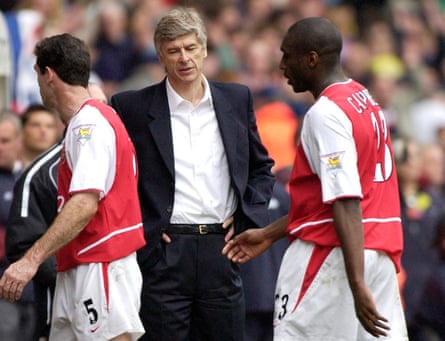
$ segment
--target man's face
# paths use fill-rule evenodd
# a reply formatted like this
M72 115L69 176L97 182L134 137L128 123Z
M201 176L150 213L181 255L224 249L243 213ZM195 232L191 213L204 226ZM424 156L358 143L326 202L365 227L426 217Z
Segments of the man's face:
M206 47L200 43L195 33L191 33L180 37L172 41L163 42L160 49L161 51L158 57L161 64L166 70L169 80L173 85L182 86L193 83L197 80L201 81L202 68L204 59L207 55Z
M285 37L281 46L281 50L283 54L280 64L280 68L283 72L283 74L288 80L288 84L292 86L293 90L298 93L299 92L303 92L307 90L307 87L304 80L305 80L307 67L306 68L304 54L299 52L296 47L290 41L287 37Z
M20 141L20 136L17 131L16 127L14 123L8 120L3 120L5 121L0 121L0 169L12 170L16 161L18 158L21 146Z
M42 110L32 112L23 128L22 137L23 135L23 147L33 152L40 153L46 150L56 142L58 137L58 133L56 123L56 116L46 111Z

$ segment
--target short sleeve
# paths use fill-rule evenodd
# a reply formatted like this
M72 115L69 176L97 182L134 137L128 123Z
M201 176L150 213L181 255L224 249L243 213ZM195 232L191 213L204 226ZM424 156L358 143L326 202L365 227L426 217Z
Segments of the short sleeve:
M109 122L102 116L97 108L86 105L79 113L75 115L70 123L66 138L66 156L72 172L72 177L70 187L70 193L89 191L98 191L102 197L108 192L111 187L114 180L116 165L116 150L115 146L116 140L115 134L113 129Z
M322 96L306 115L305 120L304 129L302 132L302 145L313 172L319 176L321 182L323 202L330 203L339 198L344 197L362 197L362 193L359 174L357 164L357 153L353 136L352 127L352 123L346 115L335 103Z

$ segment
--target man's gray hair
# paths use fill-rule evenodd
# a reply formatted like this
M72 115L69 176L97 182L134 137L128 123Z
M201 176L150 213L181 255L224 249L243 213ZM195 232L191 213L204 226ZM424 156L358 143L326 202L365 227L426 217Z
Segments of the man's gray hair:
M156 52L160 54L161 44L166 41L173 41L179 37L195 32L199 41L205 48L207 41L207 35L205 26L203 20L197 11L193 8L177 7L170 11L164 16L162 17L156 27L154 35L154 41Z
M15 127L16 135L17 136L21 135L22 129L22 123L21 118L18 114L11 110L7 109L1 109L0 112L0 122L8 121L12 122Z

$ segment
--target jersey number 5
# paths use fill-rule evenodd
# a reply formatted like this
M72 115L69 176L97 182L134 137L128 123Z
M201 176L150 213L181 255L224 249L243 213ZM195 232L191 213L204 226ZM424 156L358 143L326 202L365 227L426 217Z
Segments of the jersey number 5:
M94 308L92 299L91 298L86 300L83 303L85 307L89 317L90 323L92 325L96 323L98 319L98 314L96 309Z

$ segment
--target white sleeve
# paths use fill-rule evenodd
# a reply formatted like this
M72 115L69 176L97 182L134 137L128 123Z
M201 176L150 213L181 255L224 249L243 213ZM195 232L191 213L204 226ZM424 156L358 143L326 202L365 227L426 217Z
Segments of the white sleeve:
M96 108L86 105L79 113L75 115L69 125L67 132L66 141L67 145L66 149L67 157L72 173L72 177L70 187L70 193L93 190L99 192L101 198L107 193L113 184L116 168L116 151L115 144L116 139L114 131L110 124L100 113Z
M338 198L345 197L362 197L362 193L357 163L357 154L354 140L352 132L352 123L346 115L335 103L322 96L306 115L302 133L302 145L309 163L313 172L319 176L321 182L323 202L330 203Z

